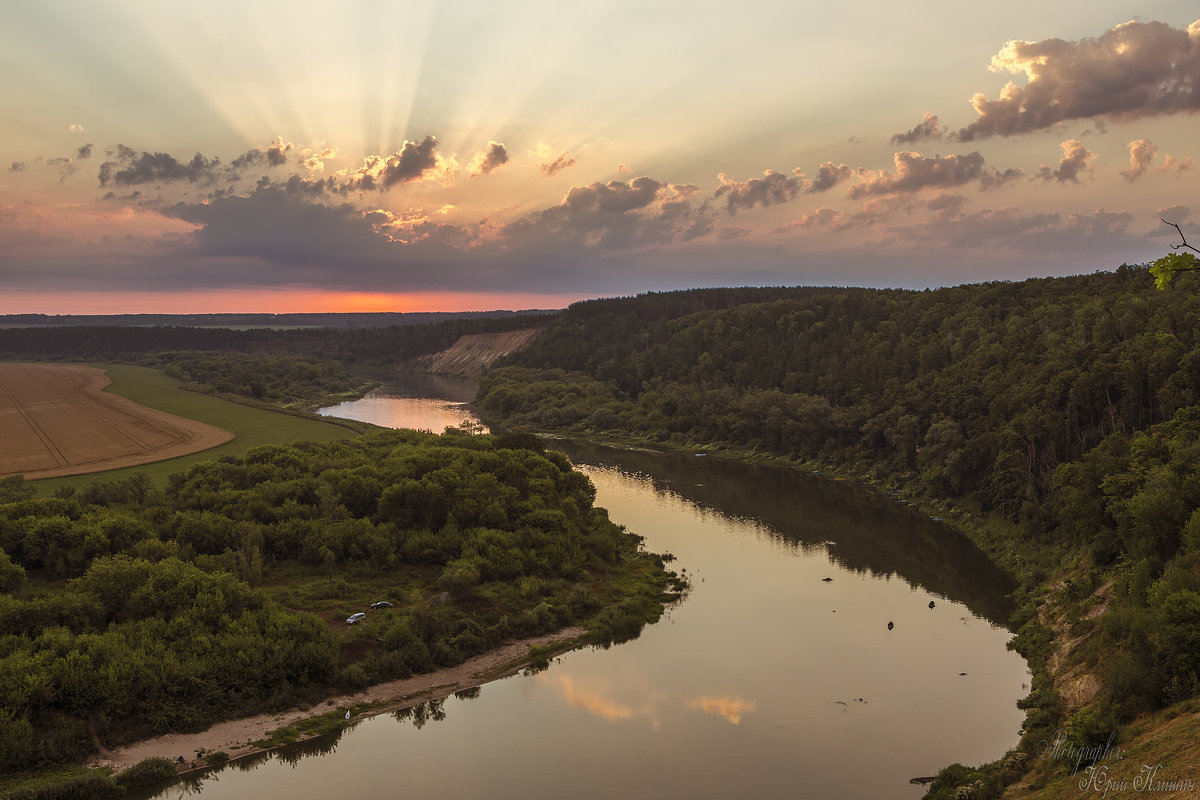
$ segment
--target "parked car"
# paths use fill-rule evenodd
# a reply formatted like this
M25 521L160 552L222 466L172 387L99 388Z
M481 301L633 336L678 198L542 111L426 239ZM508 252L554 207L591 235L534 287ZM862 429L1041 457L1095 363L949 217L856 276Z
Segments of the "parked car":
M379 602L372 603L370 607L373 609L393 608L393 603L386 601L377 601Z
M366 616L365 612L358 612L353 614L349 618L345 619L347 624L356 624L361 621L365 619Z

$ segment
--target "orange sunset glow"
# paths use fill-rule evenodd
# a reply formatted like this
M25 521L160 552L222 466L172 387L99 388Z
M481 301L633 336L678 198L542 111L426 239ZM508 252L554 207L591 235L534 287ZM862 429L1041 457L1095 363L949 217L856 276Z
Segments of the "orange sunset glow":
M128 313L226 311L409 311L562 306L576 299L695 287L804 284L920 287L1095 271L1156 259L1174 240L1168 220L1200 238L1192 206L1200 188L1194 117L1200 74L1200 20L1184 0L1099 1L1068 14L1028 0L991 8L937 1L910 15L874 1L812 13L803 5L753 1L731 16L724 7L592 1L547 13L525 0L492 5L350 4L322 14L319 26L284 3L173 5L142 15L136 3L48 1L0 8L0 56L8 68L0 101L0 305L5 313Z

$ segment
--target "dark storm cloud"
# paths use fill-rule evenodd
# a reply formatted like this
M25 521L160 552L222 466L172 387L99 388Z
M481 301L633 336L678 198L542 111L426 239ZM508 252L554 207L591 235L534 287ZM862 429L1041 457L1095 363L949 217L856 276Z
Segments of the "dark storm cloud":
M1062 183L1079 183L1079 176L1085 172L1091 174L1096 156L1078 140L1071 139L1061 143L1063 154L1060 160L1058 168L1052 170L1048 165L1042 165L1034 177L1044 182L1055 181Z
M1011 41L992 59L991 70L1026 74L1026 86L1008 83L996 100L989 100L984 93L976 93L970 102L980 117L952 137L962 141L1043 130L1061 122L1102 116L1127 119L1200 110L1200 20L1181 30L1161 22L1128 22L1112 28L1098 37L1071 41L1053 38L1038 42Z
M469 172L473 175L486 175L503 166L509 162L509 155L504 144L496 141L489 141L487 147L473 157L469 167Z
M247 196L234 196L203 203L180 203L162 209L163 215L199 226L191 236L190 254L208 257L250 257L277 264L294 265L322 265L333 274L341 263L361 263L364 259L388 257L387 244L359 210L349 204L331 206L306 202L290 195L280 187L267 187Z
M166 153L137 152L131 148L119 144L115 152L111 154L112 160L100 164L99 179L102 187L110 184L125 186L153 183L184 181L189 182L210 181L218 177L220 165L219 158L208 158L198 152L189 162L181 162Z
M91 157L93 149L93 143L88 143L80 147L79 147L76 154L76 158L81 159L87 159Z
M925 113L922 122L906 132L893 135L889 141L894 145L907 145L931 140L940 139L944 136L944 129L937 115L930 113Z

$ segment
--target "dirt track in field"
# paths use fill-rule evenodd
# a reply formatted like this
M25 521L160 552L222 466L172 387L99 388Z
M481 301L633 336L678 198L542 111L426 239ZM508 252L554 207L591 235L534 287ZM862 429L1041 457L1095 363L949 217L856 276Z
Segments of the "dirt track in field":
M102 370L92 367L23 363L0 363L0 476L23 473L27 479L70 476L144 464L185 455L214 447L234 438L232 432L143 406L117 395L101 392L111 382Z

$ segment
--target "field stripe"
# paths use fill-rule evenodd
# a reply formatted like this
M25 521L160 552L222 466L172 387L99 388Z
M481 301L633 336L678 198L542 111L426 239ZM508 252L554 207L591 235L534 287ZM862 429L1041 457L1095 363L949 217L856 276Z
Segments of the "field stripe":
M68 461L45 433L29 411L19 401L13 392L0 379L0 391L7 395L12 405L22 417L60 467L68 466Z

